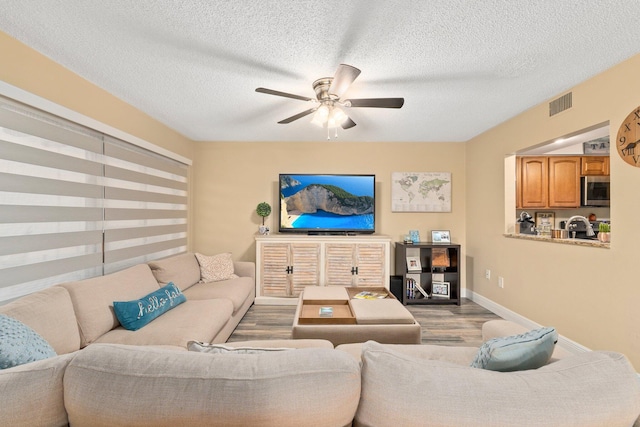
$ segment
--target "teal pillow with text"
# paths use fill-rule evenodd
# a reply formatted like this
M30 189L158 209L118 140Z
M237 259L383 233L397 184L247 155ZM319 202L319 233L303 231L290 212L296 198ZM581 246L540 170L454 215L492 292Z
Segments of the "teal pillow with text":
M146 325L156 318L186 301L186 298L177 286L171 282L165 286L137 300L120 302L118 301L114 302L114 310L117 318L120 323L125 329L134 331L139 329Z

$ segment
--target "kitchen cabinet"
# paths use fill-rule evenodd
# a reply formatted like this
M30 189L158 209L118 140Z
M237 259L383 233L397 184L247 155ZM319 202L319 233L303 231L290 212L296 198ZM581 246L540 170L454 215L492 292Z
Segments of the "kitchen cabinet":
M581 158L576 156L566 157L549 157L549 177L548 182L549 188L548 197L548 208L575 208L580 207L580 180Z
M516 198L517 208L576 208L580 206L580 186L581 156L534 156L517 158L517 183L516 188L519 193Z
M609 176L609 168L610 160L609 156L586 156L581 158L581 176Z
M372 235L346 236L327 236L281 235L256 236L256 303L286 304L295 302L301 291L307 286L372 286L389 288L390 274L390 238L386 236Z
M541 157L522 157L517 159L519 164L519 174L518 179L520 183L519 187L520 191L520 204L519 208L546 208L548 201L548 157L539 156Z

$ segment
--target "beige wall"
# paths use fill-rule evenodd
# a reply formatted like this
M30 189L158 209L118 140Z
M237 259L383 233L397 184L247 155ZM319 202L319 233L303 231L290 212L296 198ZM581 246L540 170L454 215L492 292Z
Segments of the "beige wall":
M0 64L0 80L108 125L147 141L187 158L192 159L192 141L95 85L0 31L0 50L2 57Z
M613 148L618 129L625 117L640 104L640 55L629 60L573 88L573 105L571 109L549 118L547 102L538 106L469 141L467 145L467 218L467 288L540 324L555 326L562 335L592 349L607 349L625 353L632 361L636 369L640 371L640 286L637 279L638 251L640 236L639 220L640 204L640 168L634 168L623 162ZM610 250L513 239L503 237L505 220L504 199L504 159L506 154L606 121L610 121L612 146L611 163L612 203L612 241ZM500 290L497 285L497 275L505 278L505 288ZM492 280L484 279L485 269L492 269Z
M401 239L410 229L418 229L424 241L431 229L450 229L454 242L464 245L465 227L465 172L463 143L350 143L338 140L317 143L275 142L269 143L247 142L206 142L197 144L195 156L195 196L196 201L195 220L195 250L210 254L232 250L235 259L255 260L255 236L261 221L255 212L258 202L267 201L274 211L264 222L273 230L278 229L278 173L372 173L376 175L376 233L390 236L393 242ZM403 171L421 172L438 171L452 172L452 213L391 213L391 173Z

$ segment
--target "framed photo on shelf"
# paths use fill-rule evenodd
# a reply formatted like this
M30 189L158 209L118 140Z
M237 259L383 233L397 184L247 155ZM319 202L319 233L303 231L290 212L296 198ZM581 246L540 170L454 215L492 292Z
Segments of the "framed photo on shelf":
M550 225L551 229L555 228L555 213L547 211L548 212L535 212L535 224L536 228L540 227L544 225Z
M413 256L408 256L406 257L407 263L407 271L410 272L421 272L422 270L420 259L419 257Z
M449 243L451 242L450 237L450 231L448 230L432 230L431 232L432 242L435 243Z
M450 299L450 282L432 282L432 295L431 293L432 298L441 298Z

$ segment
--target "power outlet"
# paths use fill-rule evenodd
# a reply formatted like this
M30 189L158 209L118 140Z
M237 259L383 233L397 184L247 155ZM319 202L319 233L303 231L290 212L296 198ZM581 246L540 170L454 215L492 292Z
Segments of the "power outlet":
M491 276L491 271L488 269L486 269L485 272L485 278L488 280L490 280Z
M504 288L504 278L502 277L498 277L498 287L500 288Z

